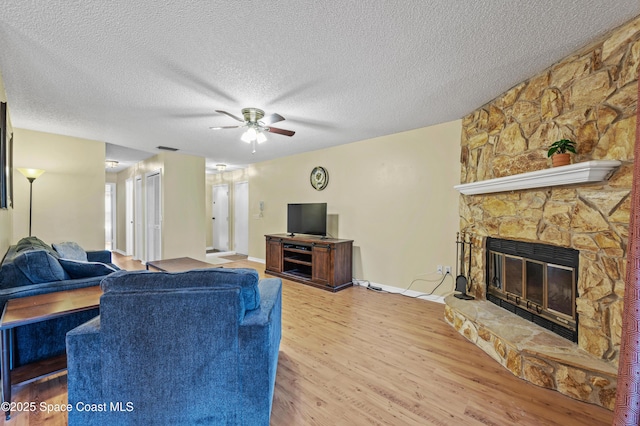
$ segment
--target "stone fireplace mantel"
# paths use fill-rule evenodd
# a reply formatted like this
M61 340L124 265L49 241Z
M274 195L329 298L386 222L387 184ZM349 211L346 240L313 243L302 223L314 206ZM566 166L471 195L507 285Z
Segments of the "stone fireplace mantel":
M615 160L594 160L574 164L529 172L481 181L457 185L453 188L465 195L474 195L509 191L554 186L598 182L606 180L616 168L620 166L622 162Z

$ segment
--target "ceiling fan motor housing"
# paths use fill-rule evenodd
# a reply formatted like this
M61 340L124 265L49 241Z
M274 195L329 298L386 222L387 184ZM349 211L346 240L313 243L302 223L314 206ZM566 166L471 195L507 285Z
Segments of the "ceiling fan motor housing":
M265 114L263 110L256 108L245 108L241 110L244 118L246 122L254 123L263 118Z

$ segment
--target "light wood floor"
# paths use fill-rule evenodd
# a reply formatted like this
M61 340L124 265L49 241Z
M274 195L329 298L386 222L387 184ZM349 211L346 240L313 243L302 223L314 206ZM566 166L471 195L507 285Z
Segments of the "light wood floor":
M613 417L611 412L596 406L580 402L515 378L483 352L454 331L443 319L443 305L396 295L378 293L359 287L346 289L335 294L285 280L283 287L283 327L271 424L276 425L457 425L610 425ZM14 387L14 401L43 401L54 404L66 403L66 372L31 384ZM7 425L66 425L66 414L49 414L37 413L15 413ZM240 260L224 267L253 267L263 276L264 265ZM127 269L142 269L139 263L117 256L115 260Z

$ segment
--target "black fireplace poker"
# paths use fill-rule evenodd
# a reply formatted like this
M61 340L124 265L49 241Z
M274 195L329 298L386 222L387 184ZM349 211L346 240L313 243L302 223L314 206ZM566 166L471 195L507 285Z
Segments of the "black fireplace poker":
M474 297L467 293L471 275L472 249L473 244L472 241L472 234L469 234L469 241L467 241L466 234L463 232L461 237L459 231L456 236L456 256L459 260L459 273L457 273L455 291L459 293L454 294L454 297L463 300L474 300ZM466 276L464 275L465 271L465 248L467 244L469 247L469 258L467 274ZM456 269L458 269L458 264L456 264ZM459 255L459 251L461 251L461 255Z

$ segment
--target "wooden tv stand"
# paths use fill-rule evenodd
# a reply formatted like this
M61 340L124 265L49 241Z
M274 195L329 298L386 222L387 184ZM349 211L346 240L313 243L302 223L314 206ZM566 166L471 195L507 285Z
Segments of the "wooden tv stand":
M266 235L266 266L265 273L330 291L335 292L343 289L352 286L352 248L353 240L345 240L302 235L291 236L287 234L277 234L273 235Z

